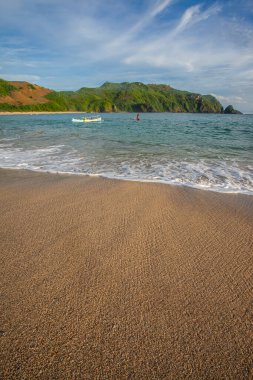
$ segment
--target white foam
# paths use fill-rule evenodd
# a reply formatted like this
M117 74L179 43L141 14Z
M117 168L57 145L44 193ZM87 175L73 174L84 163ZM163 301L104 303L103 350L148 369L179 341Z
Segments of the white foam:
M160 159L134 157L131 159L123 161L118 157L115 158L108 156L101 158L94 156L85 156L74 149L70 150L64 144L42 148L26 150L7 146L1 146L0 153L0 166L6 168L14 168L35 170L38 171L57 172L98 176L102 176L110 178L136 181L157 182L183 186L188 186L200 189L222 192L251 194L253 196L253 167L245 162L224 160L208 161L203 159L199 161L174 160L164 157Z
M13 141L19 139L17 138L2 138L1 140L0 138L0 143L3 141Z

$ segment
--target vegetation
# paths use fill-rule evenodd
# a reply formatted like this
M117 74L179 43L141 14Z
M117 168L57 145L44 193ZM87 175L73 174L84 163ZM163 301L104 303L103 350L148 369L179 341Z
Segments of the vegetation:
M226 107L224 111L225 114L241 114L241 112L237 110L234 109L232 105L230 105Z
M101 87L95 88L88 88L84 87L75 92L73 91L62 91L58 92L54 91L44 96L49 101L46 103L38 103L34 105L12 105L4 103L0 103L0 110L11 111L73 111L96 112L168 112L223 113L223 108L216 98L210 95L202 95L185 91L180 91L163 84L159 85L152 84L146 85L140 82L128 83L129 82L117 83L106 82ZM5 96L1 92L0 95ZM1 81L7 83L9 82Z
M29 83L28 84L28 88L33 90L37 89L36 88L33 84Z
M14 105L6 103L0 103L0 111L17 112L44 112L42 111L48 112L52 111L53 112L58 112L67 110L65 108L61 108L59 105L52 102L49 103L41 103L30 105L23 105L17 104L19 105Z
M139 82L129 83L125 82L120 84L107 82L98 88L82 88L75 92L52 92L45 97L67 110L71 110L93 112L183 112L203 112L218 113L223 112L222 105L213 96L209 95L203 96L189 92L176 90L166 85L146 85Z
M11 92L17 89L16 87L10 84L9 83L9 82L2 79L0 79L0 96L7 96L11 94Z

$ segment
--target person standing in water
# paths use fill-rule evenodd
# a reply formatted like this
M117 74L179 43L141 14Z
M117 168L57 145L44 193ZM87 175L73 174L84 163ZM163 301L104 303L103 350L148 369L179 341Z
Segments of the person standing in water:
M136 120L139 121L140 119L140 117L139 112L136 117Z

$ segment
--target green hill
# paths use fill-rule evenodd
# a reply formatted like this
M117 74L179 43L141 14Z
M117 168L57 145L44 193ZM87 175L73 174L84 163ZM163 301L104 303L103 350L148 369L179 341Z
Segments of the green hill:
M100 87L96 88L90 88L84 87L76 91L52 91L45 89L47 93L39 98L37 102L34 96L35 92L29 86L29 91L33 94L32 104L28 104L27 100L15 102L10 100L17 99L18 91L22 91L22 86L16 87L14 82L9 82L0 80L0 111L73 111L96 112L182 112L205 113L223 113L223 108L219 101L214 97L210 95L203 95L174 89L167 85L162 84L158 85L152 84L146 85L140 82L111 83L107 82ZM28 91L26 85L26 92ZM44 89L38 86L36 87Z

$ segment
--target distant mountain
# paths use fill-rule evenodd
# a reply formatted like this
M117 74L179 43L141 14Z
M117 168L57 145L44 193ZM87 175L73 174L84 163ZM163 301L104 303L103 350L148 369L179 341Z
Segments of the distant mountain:
M203 95L186 91L181 91L164 84L150 84L146 85L140 82L132 82L114 83L106 82L101 87L95 88L88 88L84 87L76 91L54 91L26 82L10 82L0 79L0 111L66 111L101 112L182 112L205 113L223 113L224 111L222 106L216 98L210 95Z

